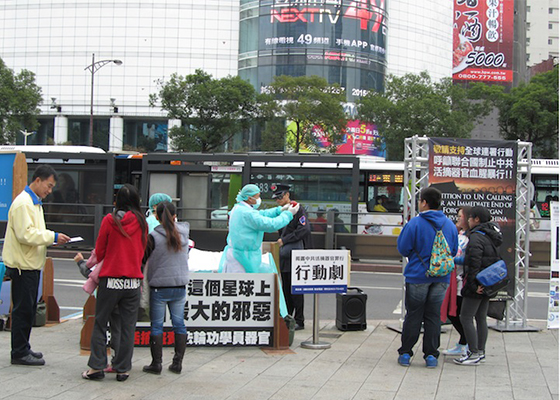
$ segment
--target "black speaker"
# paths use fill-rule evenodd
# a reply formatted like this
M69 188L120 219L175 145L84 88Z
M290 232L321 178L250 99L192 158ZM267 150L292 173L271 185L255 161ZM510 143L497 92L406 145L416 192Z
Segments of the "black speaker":
M339 330L344 331L351 331L364 330L367 328L366 315L366 310L367 296L360 288L349 287L346 293L337 293L337 304L336 325Z

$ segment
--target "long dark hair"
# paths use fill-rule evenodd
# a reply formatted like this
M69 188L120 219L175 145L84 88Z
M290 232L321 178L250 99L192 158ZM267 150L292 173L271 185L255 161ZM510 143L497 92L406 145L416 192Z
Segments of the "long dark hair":
M160 223L162 225L166 232L167 245L168 249L178 252L182 250L181 236L177 230L174 219L174 215L176 215L176 207L170 202L165 201L158 204L156 211L157 216Z
M142 240L145 246L147 240L147 223L141 211L140 204L140 197L136 188L129 184L124 184L119 190L116 195L115 208L112 214L115 223L124 236L129 237L129 235L123 229L120 219L117 214L120 211L128 212L129 211L134 214L142 230Z

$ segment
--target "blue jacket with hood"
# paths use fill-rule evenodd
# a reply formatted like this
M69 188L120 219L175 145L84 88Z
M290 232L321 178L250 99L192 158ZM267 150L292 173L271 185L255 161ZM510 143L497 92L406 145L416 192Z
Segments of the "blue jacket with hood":
M457 229L452 221L445 216L442 211L436 210L429 210L420 213L419 216L412 218L404 227L397 240L397 247L400 254L408 258L408 263L405 268L404 274L406 282L415 284L440 282L449 283L450 279L450 274L443 277L426 277L426 270L429 265L433 243L436 233L436 229L441 229L450 248L452 256L455 256L458 250L458 234ZM419 259L419 254L422 259Z

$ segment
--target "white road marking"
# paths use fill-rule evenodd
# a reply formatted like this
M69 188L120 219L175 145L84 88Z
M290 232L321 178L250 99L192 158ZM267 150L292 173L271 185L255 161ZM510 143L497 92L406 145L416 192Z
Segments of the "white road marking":
M402 290L402 288L400 287L389 287L371 286L361 286L360 284L359 288L361 289L365 289L378 290L376 289L383 290Z
M528 297L541 298L549 298L549 293L544 293L532 292L528 292Z
M55 284L56 283L61 283L59 282L66 283L72 283L84 285L83 284L87 281L83 279L82 280L64 279L54 279Z
M82 288L83 286L83 284L71 284L61 283L57 283L57 286L62 286L71 287Z
M61 319L61 321L64 321L74 319L78 319L83 318L83 312L76 312L78 313L71 314Z
M393 314L399 314L399 316L402 312L402 300L400 300L395 309L393 312Z

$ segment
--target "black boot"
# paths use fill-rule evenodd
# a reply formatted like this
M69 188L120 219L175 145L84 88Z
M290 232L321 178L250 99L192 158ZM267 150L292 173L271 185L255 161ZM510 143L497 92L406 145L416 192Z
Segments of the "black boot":
M143 372L155 374L161 374L162 368L162 358L163 336L161 335L150 335L150 348L152 357L152 361L150 365L143 367Z
M169 370L175 373L180 374L182 370L182 362L186 348L186 334L175 334L175 353L172 364L169 366Z

